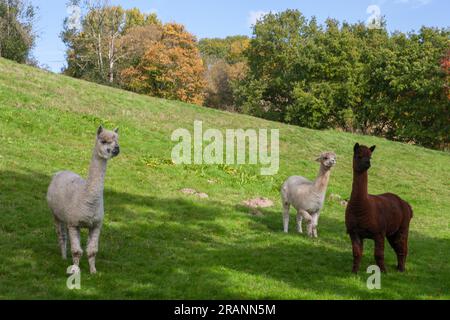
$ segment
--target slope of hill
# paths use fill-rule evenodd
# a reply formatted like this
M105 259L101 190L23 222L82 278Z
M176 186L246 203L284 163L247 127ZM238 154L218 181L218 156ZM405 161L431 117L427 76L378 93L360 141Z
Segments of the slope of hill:
M177 102L152 98L48 73L0 59L0 298L55 299L87 298L188 299L214 298L263 299L357 299L450 298L450 249L449 210L450 194L450 154L371 137L333 131L315 131ZM365 269L373 262L373 242L366 241L362 270L357 277L350 273L352 258L351 247L344 225L344 208L338 200L327 199L319 224L319 238L312 240L295 232L293 211L289 234L282 233L281 209L278 189L288 175L299 174L314 179L319 165L313 160L321 151L334 150L338 156L338 163L332 173L328 193L347 198L351 192L352 176L351 161L354 142L377 146L369 176L369 193L395 192L411 203L415 213L410 232L410 252L405 275L394 272L395 256L390 247L386 246L387 274L382 276L382 290L367 290ZM89 276L86 255L82 260L81 290L66 289L66 269L71 262L60 259L53 223L45 199L46 190L53 173L66 168L86 177L96 128L101 123L109 128L120 126L122 154L109 163L105 186L105 220L97 263L98 275ZM194 119L202 120L204 128L280 128L280 170L275 176L260 176L258 166L189 165L177 166L170 162L172 146L171 134L177 127L192 130ZM262 210L262 216L253 216L240 205L243 200L258 196L269 197L276 206ZM179 192L183 188L193 188L210 195L206 200ZM83 231L83 245L87 235Z

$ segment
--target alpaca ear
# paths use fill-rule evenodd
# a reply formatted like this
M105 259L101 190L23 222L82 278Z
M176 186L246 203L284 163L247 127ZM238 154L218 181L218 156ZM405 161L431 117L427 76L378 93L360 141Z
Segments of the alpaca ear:
M356 153L360 146L359 143L356 143L354 147L354 152Z
M370 147L371 152L373 153L376 148L375 144L374 146Z
M315 159L316 160L314 161L321 162L322 158L322 155L319 156L319 157Z
M100 125L97 131L97 136L98 136L102 133L103 129L103 127L104 126Z
M119 128L118 127L114 129L114 132L117 133L119 132Z

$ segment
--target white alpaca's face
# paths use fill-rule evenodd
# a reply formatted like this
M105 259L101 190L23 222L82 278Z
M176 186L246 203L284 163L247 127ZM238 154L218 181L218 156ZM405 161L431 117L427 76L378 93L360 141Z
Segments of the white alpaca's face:
M120 149L118 141L119 136L118 133L118 128L113 131L106 130L101 127L100 126L97 133L96 148L98 156L104 159L108 160L120 154Z
M333 152L323 152L317 160L319 162L325 166L325 167L330 168L336 165L336 154Z

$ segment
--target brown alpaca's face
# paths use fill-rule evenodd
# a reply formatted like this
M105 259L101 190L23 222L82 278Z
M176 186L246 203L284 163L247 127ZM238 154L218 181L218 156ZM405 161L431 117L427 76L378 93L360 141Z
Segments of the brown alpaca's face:
M371 166L371 157L376 147L377 146L373 146L369 148L367 146L361 145L357 143L354 148L354 155L353 168L358 172L364 172L368 170Z
M105 130L100 126L97 132L96 147L97 152L98 156L106 160L108 160L120 154L120 149L118 141L119 136L118 135L118 129L114 129L114 131Z

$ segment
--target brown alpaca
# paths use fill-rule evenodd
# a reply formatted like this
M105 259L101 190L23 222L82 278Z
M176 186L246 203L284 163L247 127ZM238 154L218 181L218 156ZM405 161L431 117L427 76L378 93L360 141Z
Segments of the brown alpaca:
M410 205L395 194L389 193L375 196L368 194L368 170L371 166L370 162L371 156L375 149L375 145L370 148L356 144L354 148L353 169L353 183L351 197L347 207L345 219L347 231L351 238L353 251L353 273L358 272L363 252L363 239L373 239L375 242L375 260L381 271L386 272L384 261L384 242L386 237L389 243L396 253L398 262L397 269L401 272L405 271L405 265L408 248L408 234L410 221L413 215L412 209Z

